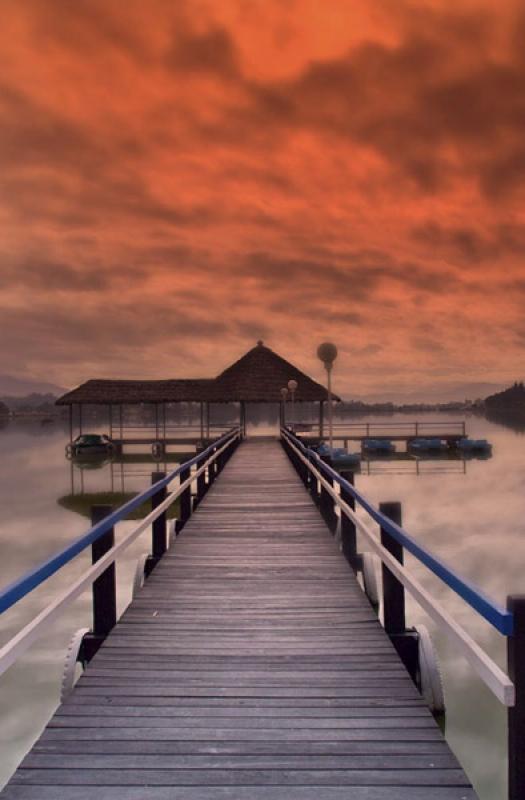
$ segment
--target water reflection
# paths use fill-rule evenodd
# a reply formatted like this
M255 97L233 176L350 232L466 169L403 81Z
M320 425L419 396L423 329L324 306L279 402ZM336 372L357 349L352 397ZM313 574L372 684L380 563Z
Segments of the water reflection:
M487 409L486 414L486 418L490 421L509 428L518 433L525 433L525 411L513 410L505 410Z
M146 453L131 453L109 456L101 454L69 458L70 492L57 499L58 504L69 511L77 513L90 519L92 505L110 505L116 508L129 500L150 482L153 474L158 472L167 474L183 461L193 456L194 452L187 451L174 454L166 454L161 461ZM128 519L142 519L151 511L149 500L129 513ZM167 511L167 518L174 518L177 513L177 503L173 503Z
M493 443L493 458L485 461L437 459L419 462L405 459L363 461L356 485L375 503L391 500L402 501L404 524L415 537L503 604L508 593L524 592L525 540L521 520L525 518L525 467L520 430L510 423L470 415L467 419L468 434L474 438L486 438ZM126 454L119 459L69 463L63 454L68 432L56 425L9 425L0 431L0 500L2 504L0 579L2 586L60 548L86 529L88 510L95 497L136 493L150 482L151 471L172 469L176 460L154 461L149 454ZM442 663L447 701L447 738L476 787L481 800L503 800L505 794L505 712L430 620L409 600L408 624L426 623L436 641ZM5 781L46 723L58 702L62 661L69 638L78 627L91 624L90 593L85 594L61 617L48 637L35 645L0 681L0 708L4 716L0 734L3 756L0 768L0 783ZM409 556L405 560L414 573L500 664L505 665L505 640L435 578ZM0 636L4 643L75 577L79 577L90 560L86 553L0 618ZM119 608L123 609L130 599L132 578L138 554L150 549L147 532L118 563ZM274 434L275 420L261 418L248 432ZM406 421L402 414L368 418L372 421ZM121 536L132 523L124 523L116 529ZM441 415L443 422L458 418Z

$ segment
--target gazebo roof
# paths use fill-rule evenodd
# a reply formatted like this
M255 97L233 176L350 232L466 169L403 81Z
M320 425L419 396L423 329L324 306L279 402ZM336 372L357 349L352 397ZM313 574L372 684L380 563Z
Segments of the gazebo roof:
M281 390L291 378L297 381L298 387L295 393L295 402L302 402L328 400L327 389L267 347L260 341L257 345L219 375L211 384L212 397L218 402L240 401L253 402L279 402L281 398Z
M152 403L190 402L197 402L207 399L207 387L213 383L213 379L133 380L119 380L91 379L61 397L56 401L56 405L89 404L129 404Z
M328 397L325 388L259 341L257 345L214 379L130 380L111 380L95 379L89 380L56 400L57 405L88 404L121 404L199 402L237 402L241 401L262 403L277 402L281 401L281 390L292 378L299 384L295 394L295 402L325 401ZM341 399L334 395L333 400Z

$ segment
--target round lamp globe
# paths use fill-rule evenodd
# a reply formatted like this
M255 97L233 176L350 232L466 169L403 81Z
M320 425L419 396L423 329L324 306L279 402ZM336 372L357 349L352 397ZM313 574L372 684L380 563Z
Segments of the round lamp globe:
M318 347L317 354L319 358L324 364L327 368L331 367L337 356L337 348L334 344L329 342L325 342Z

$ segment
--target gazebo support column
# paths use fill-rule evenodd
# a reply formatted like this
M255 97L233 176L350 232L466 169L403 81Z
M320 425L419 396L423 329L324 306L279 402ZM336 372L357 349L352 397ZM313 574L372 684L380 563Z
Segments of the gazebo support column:
M69 407L69 422L70 442L74 441L73 440L73 405L72 403Z
M324 401L321 400L319 404L319 436L321 439L324 438Z
M243 437L246 436L246 406L244 401L240 401L240 422L241 432Z
M80 403L79 406L79 433L81 436L82 432L82 403Z
M200 405L200 433L201 441L204 437L204 404L201 400Z
M108 412L109 434L109 438L112 439L113 437L113 412L112 410L113 408L112 404L108 404Z
M209 441L210 438L210 403L206 401L206 436Z

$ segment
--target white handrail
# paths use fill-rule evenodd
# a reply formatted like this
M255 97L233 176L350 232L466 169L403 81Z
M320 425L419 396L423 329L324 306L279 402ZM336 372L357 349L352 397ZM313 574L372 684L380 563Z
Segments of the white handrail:
M421 607L437 622L442 626L447 634L455 643L464 657L468 660L480 677L499 700L506 706L515 706L515 686L508 676L485 652L474 640L429 593L408 571L379 541L366 522L360 519L316 468L301 452L286 434L287 442L296 454L316 477L341 510L356 526L365 537L382 562L408 590Z
M98 560L76 581L49 604L34 618L0 649L0 676L4 673L28 648L59 615L66 606L74 600L110 566L123 551L127 549L150 524L161 515L224 450L231 445L232 440L228 440L224 445L219 448L188 478L172 493L151 512L129 533L109 550Z

